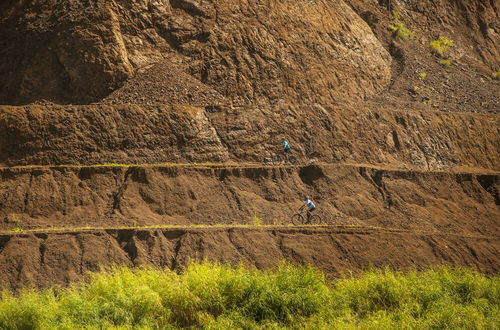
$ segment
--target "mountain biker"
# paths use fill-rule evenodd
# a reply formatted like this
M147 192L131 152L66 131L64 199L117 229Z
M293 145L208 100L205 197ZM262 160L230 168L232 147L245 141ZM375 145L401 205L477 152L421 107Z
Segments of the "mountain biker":
M283 137L282 140L281 144L283 147L283 152L284 150L286 160L288 160L288 155L291 151L291 147L289 143L285 137Z
M304 199L304 204L299 208L299 212L302 211L303 208L307 206L307 221L309 222L310 219L313 211L316 209L315 204L310 200L309 196L305 196Z

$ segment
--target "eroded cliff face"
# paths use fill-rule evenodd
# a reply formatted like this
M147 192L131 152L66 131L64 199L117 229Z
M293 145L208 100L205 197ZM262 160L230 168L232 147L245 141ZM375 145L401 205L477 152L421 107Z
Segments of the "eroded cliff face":
M319 213L329 225L377 226L390 228L489 235L498 236L497 220L500 216L500 176L496 174L478 174L406 171L342 165L314 165L296 168L280 167L174 166L13 168L0 170L0 230L44 228L51 227L66 228L132 226L254 224L253 215L258 216L265 225L287 225L306 194L311 195L319 207Z
M391 58L365 22L343 1L310 1L154 0L129 1L33 0L21 2L8 1L1 8L0 27L2 43L0 77L4 84L0 92L0 103L11 104L27 103L42 99L58 102L86 103L100 100L119 86L138 69L166 58L165 65L178 66L204 83L210 85L234 103L276 102L280 100L329 103L335 100L355 99L374 94L389 83Z
M467 237L427 233L393 232L378 229L334 228L282 228L259 228L166 229L140 230L95 230L83 232L36 233L0 236L0 283L5 286L17 288L27 284L43 287L56 284L65 285L83 279L88 271L99 271L101 266L120 265L133 266L146 265L160 267L181 268L191 260L209 260L237 264L243 262L261 269L275 266L284 260L298 264L312 264L333 277L348 271L356 272L371 266L380 267L390 266L401 269L411 269L442 265L458 265L470 267L486 273L497 274L500 268L496 259L499 252L498 239L487 237Z
M56 164L91 165L109 163L142 164L173 162L239 162L268 163L276 158L281 137L286 136L293 145L295 156L300 164L312 162L357 163L425 170L447 170L455 168L468 169L473 168L499 170L500 144L498 137L499 117L493 114L443 113L434 111L378 110L362 107L286 106L268 107L256 106L234 107L199 107L175 105L157 105L153 106L133 105L47 106L36 105L23 107L0 106L0 164L13 165L47 165Z
M28 282L41 286L80 280L86 271L112 264L181 267L192 257L251 264L264 268L284 260L312 264L333 275L369 266L424 267L441 263L470 266L485 272L498 273L500 180L500 159L498 82L489 77L498 69L500 2L492 0L433 1L397 0L5 0L0 5L0 103L24 106L0 106L0 243L0 282L16 288ZM328 227L285 227L306 193L313 197ZM296 164L275 164L280 140L284 135L292 144ZM407 39L396 38L388 28L395 10L414 36ZM429 49L429 41L442 35L456 42L445 56ZM219 226L215 228L164 229L178 225ZM271 227L237 228L257 221ZM82 103L86 105L55 105L50 103ZM440 63L444 58L452 61L449 67ZM157 226L149 230L138 226Z

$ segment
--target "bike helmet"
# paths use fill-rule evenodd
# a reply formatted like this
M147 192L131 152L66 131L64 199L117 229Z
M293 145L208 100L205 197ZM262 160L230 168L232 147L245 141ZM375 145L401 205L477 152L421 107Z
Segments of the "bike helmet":
M305 200L309 200L310 199L309 196L306 195L304 198Z

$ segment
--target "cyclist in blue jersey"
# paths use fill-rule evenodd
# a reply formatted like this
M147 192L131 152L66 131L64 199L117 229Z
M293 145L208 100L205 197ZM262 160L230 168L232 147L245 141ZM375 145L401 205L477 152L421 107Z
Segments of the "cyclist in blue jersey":
M281 144L283 147L284 152L285 156L285 160L288 161L288 155L291 151L291 147L289 143L285 137L283 137Z
M299 211L303 211L301 210L305 207L307 207L307 222L309 223L312 213L316 208L314 203L310 200L309 196L305 196L304 201L305 201L303 205L299 208Z

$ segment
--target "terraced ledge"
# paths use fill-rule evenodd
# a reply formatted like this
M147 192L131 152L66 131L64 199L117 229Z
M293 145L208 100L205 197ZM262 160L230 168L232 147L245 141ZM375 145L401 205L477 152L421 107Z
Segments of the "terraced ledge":
M291 163L276 164L252 162L238 162L216 163L209 162L179 163L167 163L135 164L110 163L100 164L81 165L75 164L35 165L0 166L0 170L17 169L49 169L72 168L82 169L83 168L180 168L207 169L232 169L236 168L247 169L270 168L301 168L309 166L334 167L342 166L360 168L367 168L376 170L409 172L426 173L442 173L469 174L500 175L500 171L492 169L461 166L452 167L447 169L436 169L428 170L417 167L406 166L402 167L394 166L386 166L369 164L345 163L340 162L336 163L326 163L313 161L309 161L302 164L289 164Z
M320 214L328 224L371 226L416 230L453 232L483 235L500 234L497 220L500 216L500 175L496 173L453 173L442 171L416 171L401 169L388 169L347 164L270 167L247 163L233 165L215 164L128 166L71 166L7 168L0 169L0 221L0 230L21 230L50 228L113 227L132 227L178 225L254 224L256 220L265 225L287 225L306 193L318 203Z
M109 234L114 234L118 232L125 232L130 231L135 232L157 230L178 230L187 232L192 231L215 232L223 230L230 230L239 229L276 232L274 231L294 233L299 232L311 234L333 233L342 234L372 234L376 232L395 233L405 233L417 235L433 235L452 236L466 238L500 239L495 236L452 233L445 233L437 232L408 230L396 228L370 226L348 225L288 225L284 226L268 225L256 225L234 224L226 225L225 224L207 226L203 225L192 225L188 226L174 225L129 227L125 226L117 227L91 227L59 228L51 227L47 228L31 229L16 231L0 231L0 237L5 236L20 236L33 234L38 237L44 237L48 234L98 233L104 231Z
M0 164L12 165L43 164L148 163L226 162L233 160L264 162L276 157L280 135L286 134L293 146L297 158L303 162L313 158L323 162L340 162L382 164L403 168L407 166L428 170L453 168L458 166L499 169L498 164L500 145L497 136L499 119L497 115L444 113L431 111L404 111L356 106L324 106L313 105L265 107L249 106L239 108L223 107L202 107L167 105L148 106L144 105L32 106L18 107L0 106Z
M486 273L498 273L500 266L497 256L500 252L499 237L481 237L413 232L409 231L344 226L315 228L307 227L246 227L178 228L158 229L97 229L77 231L43 232L0 235L0 283L16 288L29 283L42 287L57 284L65 285L83 278L88 271L95 271L102 267L116 264L129 266L152 265L159 267L179 268L187 264L189 260L200 259L233 263L243 262L248 265L263 268L271 267L285 260L293 263L312 264L334 277L346 271L355 271L372 266L377 267L389 266L402 269L427 267L442 264L471 267Z

